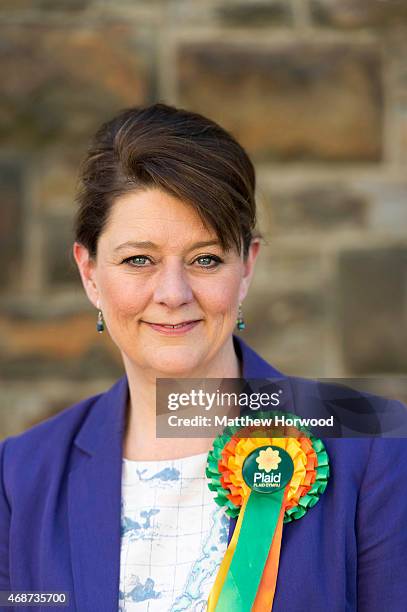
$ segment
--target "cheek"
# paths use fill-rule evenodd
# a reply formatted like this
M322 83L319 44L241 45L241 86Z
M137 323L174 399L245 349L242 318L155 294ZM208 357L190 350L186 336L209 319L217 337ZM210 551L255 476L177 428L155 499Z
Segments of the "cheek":
M144 284L140 283L136 283L130 279L123 278L115 275L104 274L100 280L102 288L103 302L105 314L111 313L113 319L124 318L131 315L132 317L143 309L148 299L148 293Z
M239 297L240 277L234 275L226 279L224 278L215 283L206 283L204 290L201 286L200 291L196 291L197 298L206 311L215 315L234 314Z

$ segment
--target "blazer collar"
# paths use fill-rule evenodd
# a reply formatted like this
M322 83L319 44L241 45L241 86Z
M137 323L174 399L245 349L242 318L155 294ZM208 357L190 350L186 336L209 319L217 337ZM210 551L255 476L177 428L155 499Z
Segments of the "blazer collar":
M129 393L128 382L125 374L107 391L96 398L81 429L74 440L76 446L90 455L93 455L100 450L105 451L111 440L112 434L118 434L124 432L125 425L126 411Z
M68 508L72 562L75 596L77 609L102 612L116 612L118 608L118 600L120 568L121 508L121 481L123 446L123 434L125 426L126 412L129 391L127 377L123 376L106 392L96 398L90 408L86 419L74 442L77 454L73 459L73 468L69 476ZM282 375L252 350L242 339L233 336L234 346L243 364L243 378L262 378L281 377ZM232 520L230 532L230 537L235 523Z

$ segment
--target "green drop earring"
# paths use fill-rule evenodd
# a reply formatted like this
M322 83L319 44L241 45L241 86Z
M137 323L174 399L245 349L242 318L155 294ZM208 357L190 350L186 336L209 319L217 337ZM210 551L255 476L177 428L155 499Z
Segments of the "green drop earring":
M97 301L98 315L97 321L96 328L99 334L103 332L105 328L103 316L102 312L100 309L100 307L99 300Z
M239 332L245 329L246 325L243 317L242 304L243 303L239 303L238 313L236 321L236 326Z

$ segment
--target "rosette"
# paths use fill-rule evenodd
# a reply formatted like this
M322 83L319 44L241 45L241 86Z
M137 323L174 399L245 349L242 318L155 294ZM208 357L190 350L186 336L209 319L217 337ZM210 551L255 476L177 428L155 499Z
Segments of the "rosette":
M230 517L238 517L235 530L221 565L208 601L208 612L234 611L232 612L271 611L277 579L283 524L301 518L315 505L326 488L330 472L328 456L323 443L304 428L289 426L270 429L229 427L213 441L213 447L208 455L206 474L209 488L216 493L215 500ZM255 415L260 418L284 414L282 412L274 411ZM284 412L285 417L297 417Z

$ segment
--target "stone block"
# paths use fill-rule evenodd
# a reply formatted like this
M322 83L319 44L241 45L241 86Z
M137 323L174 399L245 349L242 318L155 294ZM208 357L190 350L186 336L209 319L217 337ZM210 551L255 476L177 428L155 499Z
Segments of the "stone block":
M292 245L281 246L272 241L269 246L262 245L257 263L251 290L258 293L260 304L262 303L261 295L264 291L266 295L295 287L301 290L314 290L327 281L326 274L326 268L324 258L317 245L311 250Z
M303 161L321 160L331 162L356 161L379 161L382 156L382 125L383 101L380 52L374 44L319 43L288 41L259 46L208 41L181 44L178 54L179 103L210 116L232 132L258 161Z
M288 25L292 23L292 13L291 6L286 2L278 0L255 0L250 2L244 1L224 1L217 7L216 12L218 19L223 26L228 26L237 27L241 26L246 27L268 27L274 25Z
M23 11L28 11L32 13L34 11L65 11L69 13L80 11L88 7L92 4L93 0L35 0L35 6L33 6L32 0L2 0L0 8L0 15L2 12L8 14L15 13L19 13Z
M299 288L283 289L274 286L271 278L269 288L250 293L244 304L244 313L247 327L244 333L244 339L259 351L261 355L277 368L287 374L305 376L323 376L329 374L325 369L325 345L326 341L325 326L325 318L327 310L326 297L320 286L312 289Z
M72 254L72 246L74 241L73 226L73 218L62 214L61 216L49 217L45 225L45 254L44 263L46 270L47 283L51 288L55 285L80 282L75 261Z
M402 22L407 23L407 5L405 0L310 0L311 4L311 13L316 23L322 25L345 28L357 28L369 26L380 27L380 28L393 25L399 26Z
M31 173L33 189L32 198L36 200L38 209L42 214L61 215L73 215L76 210L75 200L77 180L78 179L81 156L78 151L64 152L64 155L50 155L38 156L33 164Z
M14 386L16 385L9 386L2 381L2 392L0 398L0 441L9 436L16 435L20 433L26 429L31 420L41 413L42 408L41 401L37 393L32 388L30 393L27 388L21 389L25 385Z
M58 377L83 381L96 377L114 378L120 375L123 369L121 359L117 349L106 333L100 336L96 330L96 311L91 313L82 312L49 316L45 307L43 312L39 311L36 316L21 312L12 313L6 312L0 316L0 331L2 340L0 348L0 370L4 380L47 380Z
M3 160L0 163L1 202L0 209L0 258L1 262L0 271L0 293L4 292L9 288L17 287L21 269L21 260L23 252L23 222L24 218L23 207L23 169L20 163L11 161Z
M404 168L407 161L407 104L404 112L401 114L399 122L400 138L401 158L401 162Z
M2 392L0 396L0 441L9 436L17 435L31 427L55 415L79 401L107 390L114 383L113 379L98 379L81 383L76 380L68 380L64 378L44 381L30 381L2 382Z
M0 137L3 143L12 143L13 146L36 149L58 143L84 151L87 141L102 121L108 119L121 108L147 102L150 94L150 67L149 52L145 43L139 43L134 27L117 23L102 24L97 26L80 27L49 25L34 24L8 25L2 27L2 62L3 76L0 87Z
M405 237L407 233L407 181L396 180L392 179L388 180L384 180L379 177L375 178L359 178L352 181L352 187L362 200L364 197L369 203L367 210L367 228L375 233L396 235Z
M407 365L407 330L405 322L406 304L406 293L407 247L385 249L351 250L341 254L339 260L338 291L338 327L342 339L344 360L348 371L352 374L360 375L380 373L406 373Z
M269 203L272 232L285 235L292 233L311 232L333 232L344 229L366 228L367 220L368 202L367 198L345 186L334 183L332 184L317 184L296 189L288 189L284 191L273 191L269 193Z

